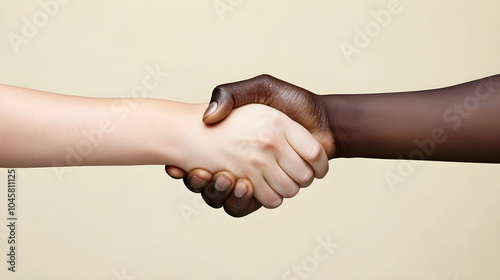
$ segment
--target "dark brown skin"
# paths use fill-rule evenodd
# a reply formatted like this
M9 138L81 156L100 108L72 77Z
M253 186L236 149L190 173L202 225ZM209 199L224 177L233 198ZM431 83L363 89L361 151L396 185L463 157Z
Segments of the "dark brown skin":
M407 159L468 162L500 163L500 75L445 88L412 92L396 93L341 95L318 95L268 75L262 75L251 79L219 86L213 90L211 107L218 105L212 113L209 106L202 121L208 124L216 123L226 117L232 109L251 103L259 103L273 107L283 112L308 129L322 145L330 158L353 157L391 159ZM221 207L223 203L226 213L236 217L244 216L260 208L259 203L251 197L253 186L248 182L242 181L247 191L243 197L237 198L232 191L238 183L232 184L223 192L215 190L211 173L198 169L187 173L174 167L167 167L167 172L174 177L185 177L184 182L191 191L202 192L206 202L213 207ZM225 172L231 182L236 182L231 173ZM218 178L220 172L212 177Z

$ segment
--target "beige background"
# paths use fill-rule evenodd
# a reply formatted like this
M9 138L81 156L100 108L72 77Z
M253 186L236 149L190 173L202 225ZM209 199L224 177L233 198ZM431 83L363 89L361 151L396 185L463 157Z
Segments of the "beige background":
M0 169L0 279L7 279L320 279L358 280L363 279L475 280L500 278L500 165L425 162L407 171L401 182L392 187L383 176L410 162L354 159L330 161L331 172L278 209L259 211L243 219L234 219L201 203L198 197L164 174L162 166L73 168L66 170L62 176L53 169L19 169L18 273L6 271L6 169ZM500 69L500 3L496 1L400 1L401 12L393 15L389 24L376 32L369 45L352 55L350 64L339 47L342 42L354 44L355 30L374 23L370 12L386 9L390 0L284 1L201 0L197 1L101 1L94 0L51 5L52 14L43 18L44 9L38 1L0 1L0 83L69 94L105 97L126 96L146 76L146 67L157 66L170 74L156 89L148 92L149 97L191 102L207 102L214 85L268 73L319 93L352 93L409 90L446 86L498 73ZM34 15L40 26L32 37L17 45L10 43L12 33L22 37L23 17L32 23ZM317 260L316 248L328 237L339 246ZM294 266L300 267L305 274L286 274Z

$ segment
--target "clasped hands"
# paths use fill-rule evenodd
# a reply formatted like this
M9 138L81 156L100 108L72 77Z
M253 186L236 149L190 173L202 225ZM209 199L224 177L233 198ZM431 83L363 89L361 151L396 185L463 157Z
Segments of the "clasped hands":
M211 139L193 139L196 141L208 143L207 148L217 144L214 139L221 138L227 140L235 135L247 138L240 142L237 152L231 151L240 157L225 163L225 170L210 171L194 165L191 171L172 166L166 166L166 171L172 178L183 178L187 188L196 193L200 193L207 204L215 208L223 207L230 216L241 217L250 214L263 206L267 208L276 208L282 203L283 199L295 196L301 187L305 187L311 184L314 178L323 178L328 170L328 160L334 156L336 150L333 133L328 120L326 107L319 100L319 96L304 89L267 75L261 75L251 79L218 86L214 89L210 103L203 117L203 122L208 126L219 123L232 127L231 135L219 135ZM187 159L204 163L208 160L218 161L218 158L206 159L199 159L201 152L194 151ZM235 123L242 120L252 120L250 128L244 123ZM227 130L217 130L216 124L213 133L223 133ZM270 106L255 105L243 106L252 103L256 103Z

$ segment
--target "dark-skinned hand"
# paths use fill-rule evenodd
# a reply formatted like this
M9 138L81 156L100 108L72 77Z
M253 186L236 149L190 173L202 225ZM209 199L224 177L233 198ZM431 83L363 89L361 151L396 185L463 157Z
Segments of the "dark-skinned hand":
M261 75L247 80L220 85L213 90L211 101L203 117L203 121L207 124L214 124L224 119L235 108L253 103L257 103L269 106L281 111L306 128L322 145L330 160L336 152L333 133L328 122L326 106L321 103L317 95L309 91L268 75ZM232 173L223 170L213 174L203 169L195 169L187 173L183 170L173 166L166 166L165 170L171 177L179 179L183 178L185 186L192 191L201 194L206 203L215 208L223 207L228 214L235 217L245 216L259 209L261 205L253 196L253 187L250 181L246 179L235 179Z

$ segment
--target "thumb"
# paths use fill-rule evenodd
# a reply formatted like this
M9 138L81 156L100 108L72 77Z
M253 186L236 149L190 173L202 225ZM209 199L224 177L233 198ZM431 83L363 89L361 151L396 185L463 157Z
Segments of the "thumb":
M203 121L207 124L213 124L218 122L222 120L228 116L232 110L234 106L234 99L232 95L218 86L213 90L211 101L203 116Z

